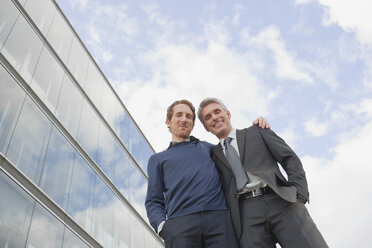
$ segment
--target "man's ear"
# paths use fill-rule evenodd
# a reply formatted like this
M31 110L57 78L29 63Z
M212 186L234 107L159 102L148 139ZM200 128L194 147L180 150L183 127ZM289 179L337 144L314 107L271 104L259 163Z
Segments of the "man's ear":
M170 119L169 121L166 117L165 125L166 124L168 128L170 124Z

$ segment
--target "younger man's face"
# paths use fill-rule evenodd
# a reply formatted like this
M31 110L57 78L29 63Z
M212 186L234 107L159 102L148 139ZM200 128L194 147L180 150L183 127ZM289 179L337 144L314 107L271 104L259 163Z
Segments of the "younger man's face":
M194 124L193 117L193 113L189 106L185 104L178 104L174 106L173 110L173 114L170 120L166 119L166 123L169 128L171 133L172 133L172 140L175 141L182 141L188 138L193 128Z

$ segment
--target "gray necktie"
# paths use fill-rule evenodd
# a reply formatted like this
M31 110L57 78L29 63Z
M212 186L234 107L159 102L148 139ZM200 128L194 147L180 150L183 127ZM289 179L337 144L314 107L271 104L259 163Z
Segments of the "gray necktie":
M232 139L231 137L227 137L224 142L225 148L225 153L227 160L229 163L234 175L236 180L236 184L238 191L244 187L248 181L248 178L244 169L243 168L238 154L234 147L230 144Z

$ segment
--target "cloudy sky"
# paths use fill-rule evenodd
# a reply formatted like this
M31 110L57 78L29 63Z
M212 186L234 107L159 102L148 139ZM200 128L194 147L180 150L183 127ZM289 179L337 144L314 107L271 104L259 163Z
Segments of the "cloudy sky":
M203 98L210 96L221 98L232 112L232 124L238 128L247 127L259 115L265 116L271 124L273 130L286 140L301 158L308 177L311 199L311 203L308 207L316 223L331 247L371 247L372 237L367 229L372 219L371 153L372 125L372 2L368 0L289 0L231 1L117 0L56 0L87 47L156 151L160 151L167 147L171 137L164 124L166 108L175 100L185 98L190 100L197 106ZM192 134L216 144L216 139L205 131L198 122Z

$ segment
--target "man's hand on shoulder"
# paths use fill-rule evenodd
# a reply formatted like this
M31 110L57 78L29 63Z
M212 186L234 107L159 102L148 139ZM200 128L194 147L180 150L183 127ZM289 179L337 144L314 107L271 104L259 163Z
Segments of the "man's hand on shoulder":
M270 129L270 125L266 119L263 117L261 116L259 117L251 123L254 125L258 125L260 128L265 129Z

